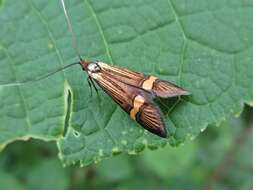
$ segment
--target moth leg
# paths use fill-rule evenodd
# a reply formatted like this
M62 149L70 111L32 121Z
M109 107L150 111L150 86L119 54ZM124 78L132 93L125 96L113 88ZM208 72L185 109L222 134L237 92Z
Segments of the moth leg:
M90 90L91 94L90 94L92 98L92 86L90 80L91 80L89 76L87 79Z
M98 95L98 90L92 78L90 77L89 76L90 81L96 92Z

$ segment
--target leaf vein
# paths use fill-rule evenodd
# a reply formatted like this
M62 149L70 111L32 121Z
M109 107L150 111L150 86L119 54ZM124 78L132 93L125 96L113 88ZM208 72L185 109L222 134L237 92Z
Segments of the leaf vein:
M25 100L25 97L24 97L20 88L20 86L17 86L17 89L19 93L19 95L21 99L21 101L24 107L23 107L24 109L26 121L28 128L31 128L31 122L28 112L28 107ZM4 52L7 56L10 61L11 69L13 72L15 79L15 81L17 81L17 77L15 68L13 64L14 62L13 58L12 58L5 47L1 46L4 51Z
M90 0L84 0L89 9L91 14L94 19L100 34L104 44L106 52L107 55L111 64L113 64L113 61L110 49L106 38L105 33L102 27L102 25L94 9L89 1Z
M58 59L61 66L62 68L64 65L64 63L59 49L58 49L56 41L54 36L46 20L40 12L35 6L32 2L31 0L27 0L30 4L32 9L37 15L46 29L48 33L48 35L50 39L54 45L54 48ZM66 78L64 70L60 70L62 71L58 71L63 73L64 78Z

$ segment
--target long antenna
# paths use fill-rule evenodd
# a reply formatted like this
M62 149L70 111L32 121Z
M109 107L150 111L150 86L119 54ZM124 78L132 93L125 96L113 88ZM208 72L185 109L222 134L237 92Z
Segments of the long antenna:
M32 83L38 81L39 81L48 77L60 71L65 70L65 69L74 65L80 64L78 63L80 62L76 62L71 64L70 64L63 67L52 72L47 74L34 79L35 80L26 81L22 82L6 83L0 83L0 87L4 87L9 86L7 87L14 86L20 86L28 83Z
M61 2L64 12L65 16L68 26L68 28L71 34L72 38L72 43L74 48L76 52L78 57L79 57L80 61L82 61L82 58L81 58L79 49L77 43L77 39L72 27L72 25L67 11L66 8L64 0L61 0Z
M20 86L29 83L35 82L46 78L58 72L66 69L67 68L77 64L81 64L79 62L75 62L75 63L70 64L54 71L50 73L34 79L35 80L21 82L7 83L0 83L0 87L7 86ZM70 19L67 12L64 0L61 0L61 4L62 4L66 20L67 20L68 28L72 36L72 40L73 48L74 48L79 59L80 61L84 60L81 58L80 52L77 45L77 39L75 34L74 33Z

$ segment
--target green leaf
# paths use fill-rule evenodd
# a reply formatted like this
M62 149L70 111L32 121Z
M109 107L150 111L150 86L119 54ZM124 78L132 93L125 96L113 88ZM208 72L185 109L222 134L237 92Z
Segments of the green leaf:
M25 186L24 186L13 176L12 175L2 171L0 171L0 178L1 188L7 190L24 190L26 189Z
M149 169L159 176L165 179L167 179L170 177L175 177L180 175L183 173L187 173L188 168L187 168L194 160L196 153L195 148L196 150L196 148L195 144L191 142L183 146L181 146L177 148L168 147L158 150L155 152L150 150L144 153L143 158L144 162Z
M191 92L191 96L182 98L166 117L168 128L172 135L169 141L173 145L184 141L187 136L194 137L206 128L208 124L218 123L230 116L240 113L244 103L253 104L253 72L252 23L253 13L251 1L191 0L156 0L123 1L103 0L75 0L66 2L76 35L82 56L88 59L101 61L154 75L177 84ZM78 65L47 77L48 74L78 60L74 52L61 5L59 1L27 0L18 1L10 0L0 2L0 67L0 143L2 148L7 144L15 140L32 138L57 141L60 153L60 157L66 165L80 161L82 166L122 152L135 154L147 147L154 149L165 145L167 141L145 131L133 121L104 93L100 90L98 96L93 93L92 98L86 80L87 76Z
M45 190L50 189L61 190L68 189L70 182L68 174L64 168L63 169L59 161L59 160L52 159L50 160L48 159L36 166L30 170L26 177L27 183L31 190L32 189Z
M102 162L96 165L96 172L98 176L98 177L103 180L99 180L102 181L101 185L103 185L105 180L106 181L113 182L124 181L124 180L129 178L134 175L133 167L131 163L129 158L124 155L116 157L115 157L111 159L105 160Z

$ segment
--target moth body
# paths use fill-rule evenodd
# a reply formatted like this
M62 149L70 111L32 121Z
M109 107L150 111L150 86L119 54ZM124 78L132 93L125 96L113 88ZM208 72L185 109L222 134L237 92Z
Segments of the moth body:
M162 137L167 137L167 132L163 114L157 105L152 101L156 97L171 97L183 95L188 95L189 93L183 89L173 84L163 80L161 80L154 76L148 75L127 69L114 66L101 62L90 62L82 60L80 63L82 67L88 74L91 79L96 81L96 82L124 111L128 113L131 118L139 123L143 127L149 131L158 135Z
M74 34L72 27L65 5L64 0L61 1L66 18L69 30L72 35L72 40L73 46L79 59L79 63L89 76L89 83L91 88L91 83L96 90L96 88L93 79L124 111L128 113L131 118L136 121L144 128L153 133L162 137L167 137L167 132L164 120L164 116L159 107L154 103L153 99L156 97L166 98L171 97L185 95L189 95L189 92L180 87L173 84L167 81L159 79L157 77L145 74L127 69L114 66L101 62L92 62L85 60L81 58L77 44L77 40Z

